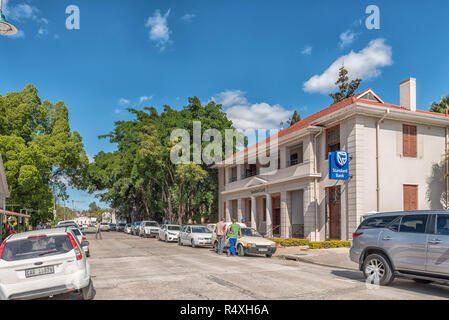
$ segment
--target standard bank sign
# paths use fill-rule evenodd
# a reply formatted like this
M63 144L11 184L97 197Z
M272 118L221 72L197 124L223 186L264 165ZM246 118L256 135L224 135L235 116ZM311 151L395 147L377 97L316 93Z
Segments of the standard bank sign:
M328 157L329 161L329 179L336 180L349 180L349 154L345 151L337 151L335 152L330 152Z

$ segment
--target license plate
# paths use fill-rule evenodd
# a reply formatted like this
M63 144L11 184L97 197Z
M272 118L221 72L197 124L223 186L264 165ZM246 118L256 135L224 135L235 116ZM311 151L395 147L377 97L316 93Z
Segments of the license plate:
M269 250L265 248L260 248L259 251L262 252L266 252Z
M53 274L55 273L54 268L54 266L49 266L47 267L43 267L39 268L29 269L25 270L25 274L26 278L34 277L49 274Z

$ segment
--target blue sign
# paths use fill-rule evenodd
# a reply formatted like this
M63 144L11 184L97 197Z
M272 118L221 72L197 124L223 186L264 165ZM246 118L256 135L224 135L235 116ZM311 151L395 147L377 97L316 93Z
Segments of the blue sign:
M334 180L349 180L349 154L345 151L337 151L335 152L330 152L328 156L329 166L329 179Z

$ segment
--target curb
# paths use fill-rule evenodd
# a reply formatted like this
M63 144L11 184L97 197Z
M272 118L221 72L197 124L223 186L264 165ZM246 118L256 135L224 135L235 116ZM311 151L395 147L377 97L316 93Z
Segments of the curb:
M280 255L276 257L283 259L292 260L293 260L310 264L327 267L333 268L337 268L346 270L355 271L360 271L356 268L351 268L334 265L319 263L306 259L300 257L295 255Z

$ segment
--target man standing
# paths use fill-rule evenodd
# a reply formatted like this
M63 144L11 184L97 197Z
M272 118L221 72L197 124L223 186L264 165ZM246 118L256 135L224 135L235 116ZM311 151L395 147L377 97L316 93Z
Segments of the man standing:
M241 229L241 227L238 223L237 225L237 221L234 217L232 220L232 224L229 226L228 231L229 242L230 248L227 253L228 257L229 256L231 255L236 256L235 248L236 246L237 239L242 236Z
M100 240L102 240L101 227L101 225L99 221L97 221L96 228L96 239L97 241L99 236Z
M215 231L217 236L218 244L218 248L217 253L221 255L223 252L224 245L225 241L225 230L226 232L225 218L223 217L216 225Z

